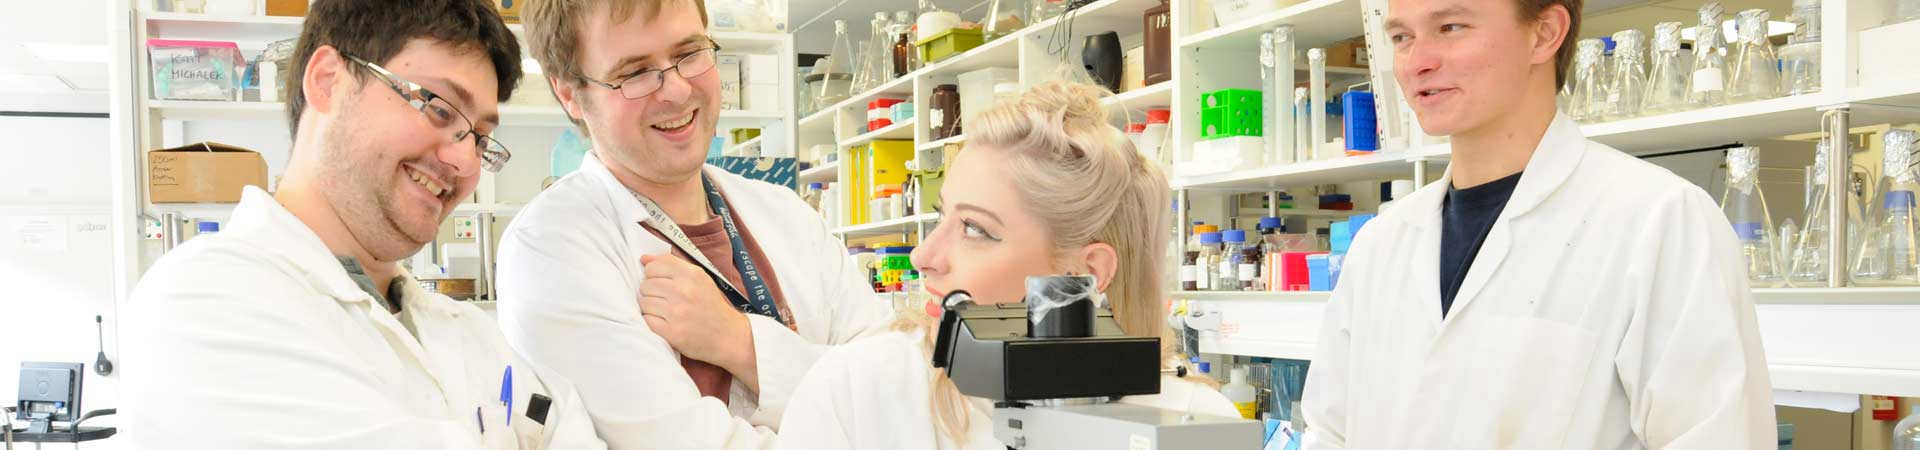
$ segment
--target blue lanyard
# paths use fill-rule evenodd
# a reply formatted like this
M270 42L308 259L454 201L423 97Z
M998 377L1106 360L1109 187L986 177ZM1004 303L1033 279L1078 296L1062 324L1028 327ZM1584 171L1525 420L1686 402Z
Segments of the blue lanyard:
M691 241L680 228L656 203L636 192L632 192L635 198L648 212L649 218L642 222L643 226L650 225L703 268L736 308L746 313L763 315L789 325L783 318L766 283L746 246L730 213L730 208L706 175L702 173L701 178L711 212L721 218L732 248L734 264L747 288L744 293L722 274Z

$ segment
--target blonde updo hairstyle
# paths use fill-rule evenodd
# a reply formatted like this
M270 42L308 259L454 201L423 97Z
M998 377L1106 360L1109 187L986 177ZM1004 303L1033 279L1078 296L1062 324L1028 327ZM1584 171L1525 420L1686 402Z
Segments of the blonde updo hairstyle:
M1172 349L1165 324L1163 257L1171 229L1171 196L1166 177L1154 162L1143 156L1121 130L1111 125L1107 109L1099 100L1109 94L1104 88L1089 84L1054 81L1036 86L1015 99L1005 100L964 120L969 147L989 147L1002 154L1023 208L1047 226L1053 267L1064 267L1081 248L1094 242L1112 245L1118 257L1117 273L1105 290L1107 301L1122 329L1129 335L1163 337L1163 349ZM951 438L964 443L970 405L941 371L935 370L932 404L937 427ZM950 180L949 187L966 181Z

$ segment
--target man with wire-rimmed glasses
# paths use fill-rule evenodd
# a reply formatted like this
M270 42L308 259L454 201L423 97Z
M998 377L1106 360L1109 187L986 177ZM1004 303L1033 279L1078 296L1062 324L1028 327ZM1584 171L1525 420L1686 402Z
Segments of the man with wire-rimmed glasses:
M433 242L445 218L474 191L482 171L499 171L512 155L492 136L500 121L499 107L520 80L520 45L486 0L319 0L312 5L296 49L287 94L293 149L274 193L248 186L222 234L196 237L156 262L133 291L124 339L123 428L139 448L445 448L450 449L603 448L572 385L518 356L484 310L426 290L397 263Z
M613 448L759 448L771 445L787 401L807 370L827 347L885 329L892 319L892 308L878 298L821 219L789 188L746 179L703 164L721 116L720 74L714 68L720 47L706 31L705 7L696 0L533 0L524 5L528 44L559 101L593 143L578 171L555 182L517 214L502 238L498 276L501 328L519 351L573 380L587 399L599 435Z

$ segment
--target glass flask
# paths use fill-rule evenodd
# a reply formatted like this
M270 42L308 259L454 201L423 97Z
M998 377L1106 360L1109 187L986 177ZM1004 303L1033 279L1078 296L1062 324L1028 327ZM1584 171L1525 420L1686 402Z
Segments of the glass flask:
M1829 143L1823 140L1818 143L1805 211L1805 219L1789 257L1788 283L1798 287L1822 287L1826 285L1829 263L1827 256L1831 232L1830 218L1833 211L1829 207L1827 178L1829 169L1826 162L1831 149ZM1850 201L1841 210L1845 215L1849 248L1856 248L1861 239L1860 211L1858 202Z
M1726 190L1723 199L1723 211L1740 239L1741 251L1752 287L1777 287L1782 285L1782 279L1778 270L1779 262L1774 236L1775 230L1770 220L1763 194L1757 182L1758 147L1740 147L1727 150L1728 176Z
M1770 99L1780 96L1779 60L1771 42L1766 38L1769 13L1762 9L1748 9L1737 14L1736 25L1739 37L1735 61L1727 94L1729 104Z
M1649 53L1651 68L1647 81L1648 85L1642 105L1642 113L1648 115L1669 113L1687 109L1687 83L1690 72L1680 48L1680 22L1663 22L1655 25Z
M1640 116L1647 86L1647 78L1644 50L1645 35L1638 30L1623 30L1614 34L1613 39L1616 44L1610 80L1611 87L1607 90L1607 107L1606 120L1621 120Z
M870 35L868 39L861 42L856 52L860 55L851 90L855 92L863 92L873 89L891 78L881 66L890 60L892 45L896 38L888 36L885 30L888 25L887 12L877 12L870 24Z
M1687 102L1690 108L1704 108L1725 105L1727 101L1726 88L1727 65L1721 50L1721 38L1720 17L1724 10L1718 1L1710 1L1699 8L1700 23L1696 28L1696 37L1693 50L1694 58L1687 89Z
M1889 130L1884 136L1882 175L1879 188L1879 207L1873 215L1873 227L1864 238L1852 268L1854 284L1866 286L1920 285L1920 274L1916 274L1916 266L1920 264L1920 260L1916 260L1916 224L1913 214L1915 192L1920 189L1920 180L1916 180L1916 171L1913 165L1915 133L1907 130Z
M1604 42L1598 39L1581 39L1577 44L1575 56L1573 77L1569 81L1571 86L1567 102L1567 113L1576 121L1588 122L1599 121L1601 114L1594 113L1604 111L1604 90L1601 86L1600 67L1599 63L1604 49Z
M822 110L849 98L856 58L847 31L846 20L834 20L835 35L831 53L817 62L811 77L818 77L810 82L816 107Z
M1781 82L1783 95L1797 95L1819 92L1821 88L1821 61L1820 0L1795 0L1793 11L1788 17L1788 22L1795 24L1795 31L1789 38L1788 44L1779 49L1779 56L1781 60Z

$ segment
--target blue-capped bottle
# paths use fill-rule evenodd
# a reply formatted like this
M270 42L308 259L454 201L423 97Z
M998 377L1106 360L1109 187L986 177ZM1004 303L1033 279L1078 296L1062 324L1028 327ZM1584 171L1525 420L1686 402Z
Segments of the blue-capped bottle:
M1741 147L1727 150L1728 179L1722 206L1728 220L1732 225L1741 244L1741 252L1752 287L1781 287L1780 261L1774 237L1775 229L1770 220L1763 194L1757 182L1758 147Z
M1216 290L1214 284L1218 276L1218 268L1222 261L1221 247L1222 239L1220 232L1203 232L1199 236L1198 260L1196 266L1195 275L1196 283L1195 290L1203 291Z
M1855 284L1870 286L1920 285L1920 253L1916 253L1916 233L1920 231L1914 220L1915 192L1920 190L1920 181L1913 166L1916 133L1906 130L1891 130L1884 134L1883 159L1883 172L1878 191L1881 199L1875 213L1871 215L1873 227L1861 245L1852 270Z

